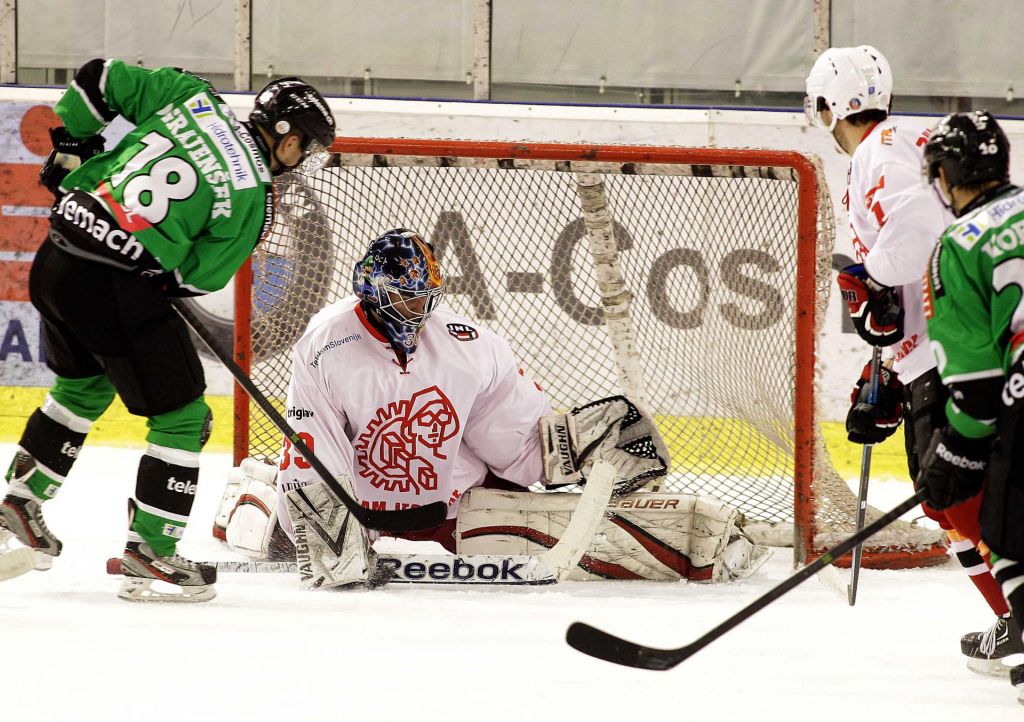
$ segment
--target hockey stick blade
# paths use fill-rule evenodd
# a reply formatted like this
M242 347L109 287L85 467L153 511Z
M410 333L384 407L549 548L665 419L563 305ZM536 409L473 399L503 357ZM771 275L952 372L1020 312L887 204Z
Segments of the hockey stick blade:
M924 491L920 491L809 564L690 644L675 649L664 649L644 646L618 637L581 622L574 622L567 630L566 641L573 648L587 655L620 665L659 671L674 667L815 574L862 542L890 524L919 503Z
M346 492L326 467L292 428L241 368L221 346L209 330L182 299L171 299L171 305L186 324L190 327L234 378L239 385L281 433L287 437L298 452L311 465L331 491L363 526L372 529L394 532L409 532L437 527L445 522L447 514L447 506L440 501L409 509L392 511L371 509L364 507Z

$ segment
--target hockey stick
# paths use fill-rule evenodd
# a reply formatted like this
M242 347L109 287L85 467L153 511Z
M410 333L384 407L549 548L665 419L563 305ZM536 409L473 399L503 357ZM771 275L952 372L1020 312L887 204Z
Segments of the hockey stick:
M918 504L924 495L921 490L867 526L801 569L793 575L688 645L672 649L663 649L644 646L618 637L581 622L574 622L567 630L566 641L573 648L590 656L621 665L650 670L666 670L674 667L794 588L871 536L887 526Z
M862 450L862 457L858 496L858 505L856 521L856 530L858 534L864 527L866 513L868 488L872 453L872 444L864 444ZM855 606L856 600L863 549L863 543L858 543L853 550L851 565L851 575L850 582L847 588L847 598L849 606ZM871 384L867 403L872 406L877 402L880 380L881 348L877 346L873 348L869 374Z
M362 506L341 487L331 473L268 400L247 375L221 347L210 331L181 299L171 299L171 305L184 321L198 336L281 433L285 435L297 450L314 469L332 492L364 527L385 531L402 532L433 528L445 522L448 507L442 502L433 502L424 506L398 511L373 510Z

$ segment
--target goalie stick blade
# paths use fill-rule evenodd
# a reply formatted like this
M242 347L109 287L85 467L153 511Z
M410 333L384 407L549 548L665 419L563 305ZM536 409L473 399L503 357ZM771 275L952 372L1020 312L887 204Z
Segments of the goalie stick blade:
M357 520L365 527L381 531L400 532L410 532L433 528L439 526L444 523L447 517L447 506L442 502L438 501L419 507L396 511L374 510L359 506L351 506L346 503Z
M566 641L573 648L587 655L613 663L636 668L659 671L671 669L690 656L695 651L689 646L678 649L661 649L643 646L615 636L581 622L574 622L567 630Z
M396 554L384 553L377 558L380 568L385 574L387 584L475 585L533 586L555 584L557 579L540 558L528 555L468 555L426 554ZM215 567L219 573L298 573L298 566L295 561L235 560L201 562ZM121 558L107 559L106 571L110 576L123 574Z

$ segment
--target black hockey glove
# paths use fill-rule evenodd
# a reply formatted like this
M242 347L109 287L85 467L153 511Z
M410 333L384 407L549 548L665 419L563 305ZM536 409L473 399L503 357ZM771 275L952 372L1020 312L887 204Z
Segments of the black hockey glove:
M904 311L900 306L895 289L878 284L870 278L863 264L855 264L845 268L839 273L838 282L844 300L847 304L851 318L858 333L865 341L874 346L889 346L903 338Z
M963 436L950 427L935 430L923 463L923 468L916 481L917 487L925 489L925 501L933 508L940 511L971 498L981 491L990 455L992 438L974 439Z
M50 128L50 133L53 149L47 157L40 171L40 183L56 196L60 195L60 184L68 174L87 160L102 152L105 140L101 134L82 140L75 138L63 127Z
M879 380L876 398L872 404L870 399L871 389L870 377L871 371L871 362L867 363L851 394L851 406L846 419L846 427L849 441L861 444L872 444L879 443L895 433L903 419L903 385L896 372L883 366L879 370Z

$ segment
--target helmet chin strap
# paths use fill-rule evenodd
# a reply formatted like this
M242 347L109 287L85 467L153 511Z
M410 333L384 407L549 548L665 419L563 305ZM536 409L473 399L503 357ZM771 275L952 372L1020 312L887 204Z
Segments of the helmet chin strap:
M946 195L941 188L941 182L937 176L932 184L932 189L940 201L941 204L956 217L960 217L960 213L955 209L951 198L947 199Z

